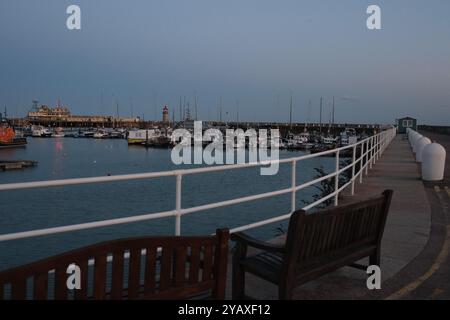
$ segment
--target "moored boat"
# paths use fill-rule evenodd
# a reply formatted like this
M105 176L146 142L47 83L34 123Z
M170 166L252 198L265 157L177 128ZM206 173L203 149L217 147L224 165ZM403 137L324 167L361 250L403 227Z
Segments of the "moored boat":
M26 146L27 142L26 138L20 136L16 136L14 129L5 124L1 124L0 127L0 148L21 147Z
M95 133L94 132L93 138L98 139L105 139L109 137L108 131L107 133L105 130L100 130Z

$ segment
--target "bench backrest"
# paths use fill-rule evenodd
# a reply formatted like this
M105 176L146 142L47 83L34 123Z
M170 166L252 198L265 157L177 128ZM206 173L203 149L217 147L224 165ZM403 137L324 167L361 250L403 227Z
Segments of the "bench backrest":
M82 248L0 273L0 299L35 299L44 300L53 298L58 300L75 299L185 299L194 297L205 293L216 299L224 299L228 250L229 231L221 228L214 236L196 237L143 237L110 241ZM80 268L81 280L81 290L68 290L67 280L70 275L66 271L72 263Z
M379 196L351 204L328 208L311 214L307 214L301 210L294 213L291 217L286 243L286 248L285 265L302 264L306 264L312 262L321 257L327 257L338 256L347 252L351 252L353 248L360 248L366 246L379 246L381 242L392 195L392 190L386 190Z

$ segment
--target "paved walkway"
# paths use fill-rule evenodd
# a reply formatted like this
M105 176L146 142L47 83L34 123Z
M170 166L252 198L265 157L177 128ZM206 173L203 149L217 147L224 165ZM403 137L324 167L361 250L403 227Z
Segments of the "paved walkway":
M429 201L431 205L432 221L430 238L424 250L405 268L389 281L386 284L386 293L389 293L388 297L395 299L441 299L450 300L450 154L450 135L445 135L422 131L422 134L439 143L447 150L446 168L443 181L439 182L428 182L424 183Z
M381 261L382 277L382 290L369 291L366 286L367 275L362 271L347 267L342 268L319 279L306 284L296 289L295 294L296 299L352 299L385 297L394 292L397 288L403 286L402 282L393 280L399 272L407 267L423 250L428 242L431 224L431 209L426 190L420 178L419 168L415 162L407 140L402 136L397 136L379 160L369 172L369 176L364 176L362 184L357 183L355 196L344 196L341 203L346 203L379 193L386 189L394 189L394 194L382 244L382 257ZM276 299L277 295L276 287L259 279L247 275L247 294L260 299ZM229 292L231 289L231 280L227 286ZM391 284L384 289L385 284L390 282ZM231 265L228 273L231 275Z

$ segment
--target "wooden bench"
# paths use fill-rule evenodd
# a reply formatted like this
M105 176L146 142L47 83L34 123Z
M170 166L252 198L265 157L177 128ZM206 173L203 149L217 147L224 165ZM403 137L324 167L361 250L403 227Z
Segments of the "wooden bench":
M355 203L326 209L312 214L306 214L304 210L297 211L291 216L285 245L278 245L260 241L242 233L232 234L231 239L237 242L233 257L232 290L233 299L245 299L245 273L247 272L278 285L279 299L292 299L293 289L298 286L347 265L366 270L366 267L355 263L359 260L369 256L369 265L380 265L380 247L392 195L392 190L386 190L379 196ZM247 247L252 247L264 251L247 257Z
M110 241L82 248L0 273L0 299L31 299L46 300L51 298L59 300L76 299L184 299L209 296L215 299L224 299L225 295L229 234L227 229L216 230L216 235L201 237L143 237ZM69 290L66 283L69 276L66 272L70 264L76 264L81 270L81 289Z

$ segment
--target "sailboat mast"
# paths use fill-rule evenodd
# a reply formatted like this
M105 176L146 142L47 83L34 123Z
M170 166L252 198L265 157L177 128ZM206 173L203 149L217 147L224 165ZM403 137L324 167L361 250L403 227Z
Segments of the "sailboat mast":
M219 121L222 122L222 97L220 97L219 108Z
M239 123L239 100L236 100L236 105L237 111L236 118L236 122Z
M321 96L320 101L320 118L319 131L321 134L322 130L322 105L323 99Z
M335 98L333 95L333 100L332 115L332 123L334 127L335 121Z
M179 104L179 119L181 123L182 120L182 98L180 95Z
M197 122L198 118L198 108L197 99L197 95L195 95L194 98L195 116L195 119Z
M290 128L292 128L292 115L293 101L293 97L291 93L290 104Z

